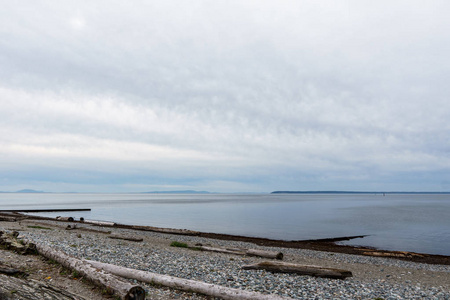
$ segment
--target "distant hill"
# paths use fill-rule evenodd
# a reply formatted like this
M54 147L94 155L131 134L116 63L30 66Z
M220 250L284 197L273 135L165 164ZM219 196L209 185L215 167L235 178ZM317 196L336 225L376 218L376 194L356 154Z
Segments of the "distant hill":
M23 189L15 192L16 193L45 193L42 191L38 191L31 189Z
M210 192L206 191L185 190L184 190L180 190L176 191L158 191L142 192L145 194L210 194Z

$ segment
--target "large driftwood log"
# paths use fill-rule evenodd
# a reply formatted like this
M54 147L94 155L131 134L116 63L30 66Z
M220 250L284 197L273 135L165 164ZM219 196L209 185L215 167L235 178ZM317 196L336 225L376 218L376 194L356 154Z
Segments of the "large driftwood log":
M37 300L82 300L85 298L82 297L57 288L48 284L34 280L26 280L4 275L0 274L0 299L5 300L14 299Z
M0 221L15 222L18 220L16 217L10 216L0 215Z
M339 279L344 279L348 277L352 277L352 273L346 270L331 268L320 267L320 266L303 265L281 262L267 261L258 263L244 266L242 268L246 270L264 270L277 273L294 273L302 275L308 275L318 277L330 278Z
M225 287L217 285L165 275L164 275L132 269L95 261L87 260L85 261L98 268L119 276L153 284L157 284L176 289L181 290L200 293L206 295L223 299L238 300L285 300L292 299L273 295L269 295L232 288Z
M274 259L282 260L283 258L283 253L279 252L262 250L256 249L247 249L225 248L221 248L206 246L199 246L194 248L204 251L209 251L223 253L238 255L242 255L255 256Z
M70 269L75 270L83 276L93 282L94 284L105 287L114 294L125 300L138 300L145 299L145 291L142 287L130 283L109 273L96 269L90 264L84 261L68 255L60 251L58 251L44 245L37 244L36 247L37 251L43 256L53 260Z

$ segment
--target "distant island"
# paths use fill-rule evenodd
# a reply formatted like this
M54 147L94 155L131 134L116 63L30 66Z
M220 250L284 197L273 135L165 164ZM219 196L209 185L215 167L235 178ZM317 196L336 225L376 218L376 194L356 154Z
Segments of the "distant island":
M159 191L141 192L144 194L211 194L211 192L205 191L186 190L185 190L180 190L176 191Z
M274 191L270 193L273 194L450 194L450 192L415 192L397 191L393 192L393 191L389 192L377 191Z
M31 189L23 189L18 191L12 192L10 192L0 191L0 193L46 193L43 191L39 191Z

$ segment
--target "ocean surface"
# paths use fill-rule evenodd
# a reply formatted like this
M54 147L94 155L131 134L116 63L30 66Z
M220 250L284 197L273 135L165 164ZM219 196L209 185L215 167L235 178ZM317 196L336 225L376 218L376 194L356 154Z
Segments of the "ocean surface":
M372 194L182 194L108 194L0 193L0 210L13 209L35 209L92 208L91 212L49 213L42 213L38 215L54 217L59 215L96 220L114 221L118 223L183 229L285 240L294 240L315 239L362 235L369 236L344 242L345 244L368 246L389 250L409 251L434 254L450 255L450 194Z

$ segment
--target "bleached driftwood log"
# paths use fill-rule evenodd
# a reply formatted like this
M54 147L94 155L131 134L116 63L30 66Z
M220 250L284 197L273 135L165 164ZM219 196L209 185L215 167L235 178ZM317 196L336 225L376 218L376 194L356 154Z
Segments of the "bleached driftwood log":
M217 285L165 275L122 267L110 264L87 260L85 261L98 268L119 276L149 283L157 284L176 289L181 290L200 293L206 295L223 299L238 300L287 300L292 298L287 298L276 295L269 295L232 288L225 287Z
M86 299L78 295L73 294L46 283L34 280L26 280L0 274L0 299L14 299L37 300L83 300Z
M320 266L303 265L281 262L269 261L265 261L259 263L248 265L243 266L242 269L247 270L264 270L277 273L294 273L302 275L308 275L318 277L330 278L339 279L344 279L348 277L352 277L351 271L344 270L340 269L320 267Z
M249 249L227 248L221 248L206 246L199 246L194 248L204 251L209 251L223 253L238 255L242 255L255 256L280 260L283 259L283 253L279 252L262 250L256 249Z
M108 236L109 238L114 239L128 240L129 241L142 242L143 240L143 238L132 236L123 235L115 234L110 234L112 235Z
M112 227L116 226L116 223L112 222L104 221L88 220L85 220L82 222L95 225L100 226L105 226Z
M94 284L105 287L114 294L125 300L140 300L145 299L145 290L138 285L131 284L131 283L106 272L98 270L88 263L84 261L68 255L44 245L36 244L36 248L39 254L45 257L53 260L70 269L75 270L83 276L93 282Z

